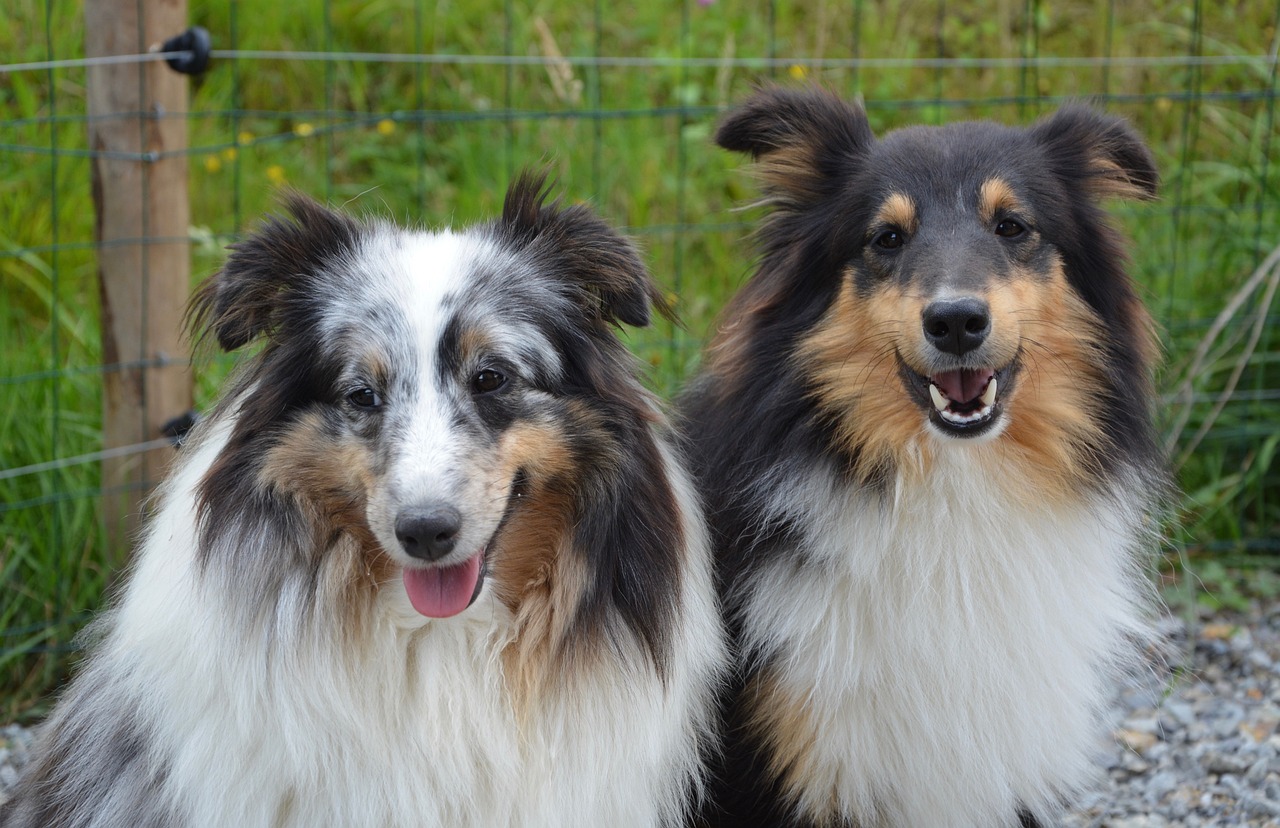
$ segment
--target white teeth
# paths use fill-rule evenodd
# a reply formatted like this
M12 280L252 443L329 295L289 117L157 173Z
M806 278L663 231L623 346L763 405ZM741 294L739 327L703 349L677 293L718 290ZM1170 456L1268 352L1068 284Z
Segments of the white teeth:
M989 381L986 389L980 399L985 406L989 407L995 403L998 391L998 384L996 378L992 377Z
M944 412L950 404L950 400L944 395L936 385L929 383L929 389L932 400L936 408L940 412Z

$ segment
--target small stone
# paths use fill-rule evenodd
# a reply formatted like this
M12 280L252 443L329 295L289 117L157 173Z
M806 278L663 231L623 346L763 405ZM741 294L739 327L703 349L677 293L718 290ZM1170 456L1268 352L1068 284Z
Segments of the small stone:
M1102 828L1162 828L1168 824L1164 819L1156 815L1137 815L1125 817L1104 819L1101 823Z
M1173 798L1166 806L1163 814L1172 820L1179 821L1184 821L1190 811L1190 805L1185 799L1179 798Z
M1173 772L1165 770L1151 775L1147 781L1144 801L1150 804L1157 804L1167 795L1174 791L1178 786L1178 778Z
M1158 764L1162 763L1170 752L1171 747L1167 742L1162 740L1153 745L1144 755L1145 758L1154 763Z
M1152 732L1142 731L1122 728L1114 731L1114 737L1125 747L1141 755L1150 750L1158 742L1158 737Z
M1277 721L1272 719L1265 718L1244 723L1239 726L1239 730L1255 742L1266 742L1276 731L1277 725Z
M1242 798L1241 802L1245 813L1251 816L1270 817L1280 817L1280 804L1255 797L1246 795Z
M1230 639L1236 632L1239 628L1237 625L1229 623L1212 623L1204 625L1200 630L1199 635L1201 639L1212 641L1224 641Z
M1157 735L1162 732L1156 716L1134 716L1126 719L1124 723L1124 730L1133 731L1146 734Z
M1224 704L1218 715L1217 719L1212 725L1213 730L1220 738L1227 738L1237 735L1244 719L1244 712L1239 706Z
M1195 722L1197 717L1194 706L1185 702L1170 699L1161 706L1160 711L1165 717L1171 719L1179 725L1185 727Z
M1260 669L1269 670L1272 668L1274 662L1265 652L1258 650L1252 650L1246 656L1246 661L1251 665ZM1260 690L1257 698L1261 698Z
M1244 774L1250 767L1250 762L1245 758L1238 755L1234 755L1221 752L1215 749L1207 752L1202 760L1202 764L1207 773L1218 774Z
M1126 751L1121 754L1117 771L1121 780L1125 780L1137 775L1141 775L1146 773L1152 768L1151 764L1145 761L1138 755L1130 751Z

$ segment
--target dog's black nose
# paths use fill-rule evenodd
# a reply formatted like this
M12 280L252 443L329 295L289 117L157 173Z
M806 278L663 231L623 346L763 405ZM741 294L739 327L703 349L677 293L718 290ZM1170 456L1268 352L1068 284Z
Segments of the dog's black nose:
M457 535L461 527L461 516L457 509L449 506L432 507L406 510L397 516L395 527L396 536L405 552L412 557L430 561L434 561L448 554L454 547Z
M926 338L940 351L960 356L979 347L986 340L991 328L991 319L988 305L985 301L972 297L938 300L928 305L923 312L923 327Z

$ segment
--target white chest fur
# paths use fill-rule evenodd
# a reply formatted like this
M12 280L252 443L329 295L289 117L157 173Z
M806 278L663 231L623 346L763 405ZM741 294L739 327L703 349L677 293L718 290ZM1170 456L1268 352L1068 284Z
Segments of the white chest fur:
M1020 804L1036 812L1052 812L1059 799L1089 782L1100 713L1133 642L1143 635L1144 580L1135 561L1143 533L1139 509L1130 508L1119 491L1110 497L1082 495L1077 503L1040 503L1023 483L984 465L979 446L940 453L929 474L903 482L883 497L850 489L827 476L777 491L775 513L805 527L802 567L789 556L762 569L743 592L746 644L773 661L771 679L784 699L803 711L809 732L788 781L801 809L816 817L838 811L867 825L986 826L1006 824Z
M709 715L709 701L721 652L706 548L693 549L681 626L665 684L641 657L586 672L527 712L517 711L504 678L502 652L512 630L509 610L488 591L458 618L427 622L411 610L403 589L385 588L364 630L353 635L327 623L322 611L300 624L288 595L282 595L263 624L247 628L226 611L217 582L199 576L195 562L194 485L222 442L220 435L205 443L173 482L139 555L136 571L97 658L121 682L120 697L139 701L137 718L149 740L147 747L164 778L159 793L192 826L313 826L317 825L442 826L654 826L676 823L687 802L688 786L697 773ZM682 503L693 497L681 477Z

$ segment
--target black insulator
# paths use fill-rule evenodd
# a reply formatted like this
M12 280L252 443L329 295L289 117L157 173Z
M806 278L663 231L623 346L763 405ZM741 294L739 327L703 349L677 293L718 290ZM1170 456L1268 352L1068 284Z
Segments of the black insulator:
M178 72L191 75L201 74L207 69L211 54L211 36L205 28L194 25L181 34L166 40L161 47L161 53L181 52L187 55L169 58L165 61L171 68Z

